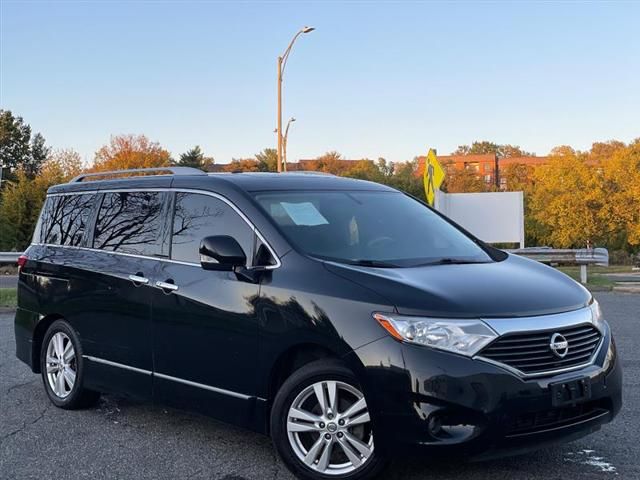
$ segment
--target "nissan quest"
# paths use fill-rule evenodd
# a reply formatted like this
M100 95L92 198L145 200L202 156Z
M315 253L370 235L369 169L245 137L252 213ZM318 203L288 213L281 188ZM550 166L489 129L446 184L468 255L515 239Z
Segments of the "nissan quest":
M583 286L549 266L492 248L416 198L381 184L314 173L243 173L209 174L189 168L168 168L83 175L49 190L30 246L20 258L15 334L17 356L41 377L50 402L63 409L87 408L105 391L196 412L270 436L283 463L300 479L366 479L378 476L390 458L409 454L429 458L447 456L476 460L523 453L590 434L612 420L621 408L621 367L610 328L596 300Z

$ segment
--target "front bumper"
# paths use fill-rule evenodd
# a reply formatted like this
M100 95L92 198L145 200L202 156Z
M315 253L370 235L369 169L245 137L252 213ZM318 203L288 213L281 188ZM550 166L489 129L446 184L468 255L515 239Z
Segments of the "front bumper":
M424 347L400 343L390 337L381 339L354 351L347 358L361 379L374 424L376 447L393 453L427 452L439 455L463 455L469 459L483 459L522 453L554 443L570 441L593 432L612 420L621 408L622 373L611 334L607 329L603 343L592 364L579 370L547 377L525 379L496 365ZM591 398L558 407L553 406L549 384L589 377Z

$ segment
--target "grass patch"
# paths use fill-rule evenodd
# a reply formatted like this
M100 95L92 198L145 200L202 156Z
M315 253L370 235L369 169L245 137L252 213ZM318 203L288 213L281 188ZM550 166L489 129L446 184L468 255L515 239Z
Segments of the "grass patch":
M17 305L17 288L0 288L0 307L11 308L15 308Z
M606 273L617 273L632 272L631 267L618 267L620 266L609 267L589 266L587 270L587 284L584 285L588 288L594 287L594 289L605 290L611 290L616 283L602 274ZM580 266L564 266L556 268L580 283Z

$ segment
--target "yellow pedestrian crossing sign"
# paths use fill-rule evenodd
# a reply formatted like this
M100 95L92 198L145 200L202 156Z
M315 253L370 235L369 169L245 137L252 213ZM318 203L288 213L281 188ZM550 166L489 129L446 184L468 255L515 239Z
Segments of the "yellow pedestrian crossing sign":
M426 158L423 179L426 198L429 205L433 206L435 199L435 192L440 187L444 180L445 176L445 172L437 159L435 150L430 149Z

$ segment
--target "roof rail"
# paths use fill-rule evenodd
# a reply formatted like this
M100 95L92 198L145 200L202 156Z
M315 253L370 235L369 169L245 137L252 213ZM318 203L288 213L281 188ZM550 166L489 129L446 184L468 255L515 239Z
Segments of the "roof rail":
M173 167L144 168L109 171L102 172L88 173L81 174L72 179L69 183L76 183L92 177L100 177L116 175L124 175L132 173L142 173L165 172L169 172L174 175L207 175L204 171L189 167Z
M285 173L300 174L309 175L330 176L335 176L337 175L331 173L319 171L307 170L290 170L292 171L283 172Z

